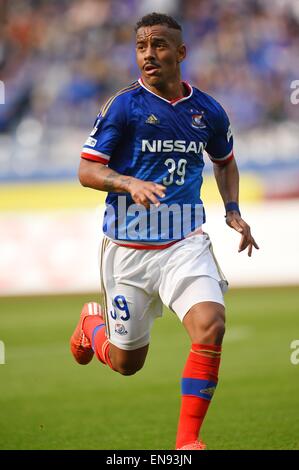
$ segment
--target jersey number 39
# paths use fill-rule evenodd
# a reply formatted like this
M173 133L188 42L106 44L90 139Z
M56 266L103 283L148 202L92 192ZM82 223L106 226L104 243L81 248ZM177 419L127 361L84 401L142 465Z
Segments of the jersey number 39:
M166 187L174 183L179 186L183 185L185 181L185 177L187 160L185 159L180 159L177 163L173 158L169 158L165 160L164 164L167 166L169 174L165 177L163 179L163 183Z

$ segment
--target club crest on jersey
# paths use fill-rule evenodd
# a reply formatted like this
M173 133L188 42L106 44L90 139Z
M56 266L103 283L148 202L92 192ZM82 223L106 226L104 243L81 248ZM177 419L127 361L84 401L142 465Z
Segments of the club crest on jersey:
M116 323L115 326L115 333L116 333L122 336L127 334L128 333L127 330L126 330L124 325L120 323Z
M191 109L192 117L192 124L191 122L192 127L199 129L206 128L206 126L204 122L203 121L204 111L201 111L199 112Z
M149 124L151 124L155 125L159 124L160 121L159 120L155 115L151 114L147 119L145 122Z

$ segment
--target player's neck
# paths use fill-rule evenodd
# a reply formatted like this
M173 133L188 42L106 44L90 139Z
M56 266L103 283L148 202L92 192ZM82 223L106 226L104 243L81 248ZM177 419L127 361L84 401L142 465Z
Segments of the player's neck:
M171 101L183 98L183 97L188 95L188 91L183 83L180 79L174 82L170 82L156 86L151 85L147 83L144 79L142 79L144 86L157 95L167 100Z

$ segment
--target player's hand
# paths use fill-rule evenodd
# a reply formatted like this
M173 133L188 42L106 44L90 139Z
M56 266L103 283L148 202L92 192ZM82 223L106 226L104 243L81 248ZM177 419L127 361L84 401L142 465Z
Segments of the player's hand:
M248 255L250 258L252 253L253 247L259 250L259 247L251 234L251 231L249 226L241 217L236 211L228 211L226 217L226 222L230 227L234 229L241 234L241 240L239 246L238 252L244 251L248 246Z
M152 182L145 181L135 178L131 178L128 190L136 204L142 204L145 208L149 208L151 203L158 207L160 206L160 202L158 198L159 197L164 199L165 195L166 187L160 184Z

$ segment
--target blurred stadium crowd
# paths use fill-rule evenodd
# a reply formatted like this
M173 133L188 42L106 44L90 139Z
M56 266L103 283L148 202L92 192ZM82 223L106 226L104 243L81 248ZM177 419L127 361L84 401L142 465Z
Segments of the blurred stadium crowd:
M5 105L0 105L0 136L2 144L10 145L12 139L23 147L19 152L23 159L27 153L28 162L35 160L41 149L33 151L41 141L49 141L44 153L55 164L57 155L52 158L49 151L53 141L61 140L61 129L68 129L68 139L73 141L73 149L69 141L64 143L68 150L61 155L62 161L69 152L78 151L82 142L76 136L86 135L103 101L114 92L138 77L135 59L133 26L137 19L144 14L155 10L173 14L182 24L189 55L183 66L183 76L197 87L211 94L222 103L230 116L235 131L244 132L285 122L294 123L299 119L299 106L292 105L290 99L290 83L299 77L299 2L295 0L226 0L21 0L7 1L1 0L0 59L0 78L5 84ZM0 165L4 168L7 157L0 149ZM72 140L70 128L77 128L77 133ZM14 144L14 151L18 161L18 150Z

